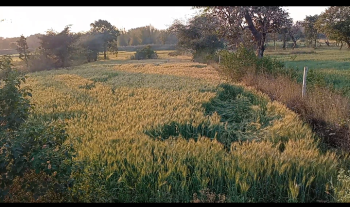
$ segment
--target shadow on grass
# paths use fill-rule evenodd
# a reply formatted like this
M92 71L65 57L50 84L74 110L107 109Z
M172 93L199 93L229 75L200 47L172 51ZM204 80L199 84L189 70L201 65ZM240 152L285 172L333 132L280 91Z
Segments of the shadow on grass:
M181 137L187 140L193 138L196 142L200 136L204 136L211 139L215 139L224 145L225 149L229 150L232 142L249 140L254 139L253 133L259 130L253 123L259 123L262 128L267 127L272 119L273 118L266 115L267 110L266 106L268 102L264 99L244 90L243 87L234 86L227 84L218 85L219 91L216 96L206 103L203 103L202 106L205 110L205 115L211 115L216 112L220 117L220 124L212 124L209 119L206 121L195 126L193 125L192 120L184 124L173 121L167 124L152 127L152 128L144 131L144 133L154 139L162 140L163 141L171 137ZM253 105L258 106L258 109L253 109Z

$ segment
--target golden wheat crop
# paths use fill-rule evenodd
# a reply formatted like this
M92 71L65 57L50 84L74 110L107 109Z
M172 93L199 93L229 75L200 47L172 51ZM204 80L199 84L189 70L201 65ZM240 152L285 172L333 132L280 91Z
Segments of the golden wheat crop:
M215 113L209 117L205 115L201 104L210 100L216 93L216 86L223 81L212 66L191 62L187 59L176 62L172 58L172 62L143 62L135 63L108 61L87 64L73 68L30 73L27 83L33 90L32 102L36 104L35 114L57 116L65 119L69 136L78 152L77 160L95 160L107 164L106 175L119 174L118 183L124 183L131 189L137 189L145 194L151 190L150 186L143 186L151 182L154 189L169 193L175 189L179 196L193 196L187 194L189 189L189 165L193 166L192 180L198 178L199 189L206 189L209 185L219 189L226 189L232 197L238 191L244 196L254 185L264 188L258 181L262 180L283 190L287 190L293 200L299 195L297 185L307 187L300 193L306 193L311 182L308 178L322 179L326 176L315 177L327 172L335 175L337 164L335 155L331 153L323 154L316 147L314 136L309 126L302 123L298 116L276 101L267 104L267 114L280 116L259 134L260 141L233 144L229 154L218 141L201 136L196 143L192 138L188 141L184 139L153 140L143 133L145 129L175 121L181 123L191 122L195 125L209 119L213 123L219 123L220 117ZM282 154L272 140L285 141L285 148ZM92 81L96 77L104 77L112 73L118 74L103 81ZM246 88L259 96L265 96L251 89ZM324 172L316 171L322 167ZM84 188L90 188L87 183ZM291 185L283 186L286 182ZM156 172L156 177L152 176Z

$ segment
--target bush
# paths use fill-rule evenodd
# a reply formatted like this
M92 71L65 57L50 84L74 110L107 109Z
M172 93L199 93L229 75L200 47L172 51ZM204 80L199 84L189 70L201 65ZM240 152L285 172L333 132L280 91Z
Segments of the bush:
M49 70L55 68L55 65L53 60L43 54L41 50L38 49L32 53L29 60L28 61L28 71L32 72L36 71Z
M138 60L145 59L157 59L158 57L157 53L152 49L150 45L147 46L137 50L135 54L130 57L130 59L134 59Z
M227 76L235 81L241 81L244 76L248 73L261 74L269 74L274 76L281 75L286 75L292 78L297 78L297 73L295 69L288 69L284 68L284 63L277 60L269 57L265 57L259 58L255 55L254 50L248 49L241 45L235 52L230 52L226 50L220 51L219 55L221 56L220 67L220 72Z
M3 83L3 87L0 90L0 130L14 130L18 128L21 123L23 123L28 116L31 105L25 96L31 96L30 89L28 88L20 88L21 83L24 82L26 77L11 66L13 66L11 62L12 60L10 56L2 56L0 60L0 69L2 73L2 78L0 83Z
M72 166L72 159L74 156L74 151L71 145L65 142L68 137L64 129L64 123L46 122L39 119L34 119L30 114L32 106L26 97L31 95L25 87L21 89L20 84L25 81L26 77L12 68L11 57L3 56L0 60L0 69L4 72L1 79L4 83L0 89L0 176L0 202L5 201L16 202L39 201L46 195L50 195L63 200L64 196L69 195L68 190L72 183L70 177ZM34 171L37 175L33 176Z
M194 52L193 55L192 61L194 61L207 64L213 62L218 62L219 60L219 55L211 51L207 50L198 50Z

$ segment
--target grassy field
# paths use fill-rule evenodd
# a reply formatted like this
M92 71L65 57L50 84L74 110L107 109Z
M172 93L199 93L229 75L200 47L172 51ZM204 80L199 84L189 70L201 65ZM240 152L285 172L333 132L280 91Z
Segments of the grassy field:
M341 92L345 96L350 98L350 81L349 83L350 75L350 51L345 48L339 51L339 47L331 47L323 46L316 49L310 48L298 48L293 50L291 49L284 50L280 49L276 50L270 49L265 52L265 55L272 57L284 62L286 67L290 68L294 68L298 70L298 82L302 82L302 76L304 67L308 67L308 69L312 70L318 73L320 78L326 84Z
M117 57L110 55L109 59L70 68L29 73L26 85L33 89L31 102L35 104L35 111L32 119L38 118L46 120L61 119L67 123L67 132L78 153L75 161L83 165L82 170L72 175L76 182L71 190L77 201L84 202L318 202L340 200L335 192L344 192L343 188L346 184L337 182L337 175L344 163L335 153L320 151L318 140L309 126L303 123L298 115L289 110L285 106L250 88L246 88L224 81L213 67L191 61L190 56L168 56L169 51L158 51L159 59L147 60L128 60L133 53L120 51ZM297 60L306 60L298 56Z

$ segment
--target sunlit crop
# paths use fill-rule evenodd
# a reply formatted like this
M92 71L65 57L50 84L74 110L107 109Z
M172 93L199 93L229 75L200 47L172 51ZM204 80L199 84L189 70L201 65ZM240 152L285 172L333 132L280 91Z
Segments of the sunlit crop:
M199 202L198 199L231 202L301 202L327 198L326 186L331 179L336 177L338 164L335 154L320 152L310 127L302 123L298 116L279 103L269 101L265 109L267 116L274 117L267 127L258 127L253 141L232 143L230 150L224 149L223 145L215 139L210 139L204 136L199 137L197 141L193 139L186 140L180 137L171 137L166 140L151 139L143 132L149 128L174 122L195 125L205 122L226 125L220 122L220 114L205 115L202 104L210 101L218 92L218 85L225 82L211 66L192 62L188 59L164 58L165 54L160 54L160 59L143 62L120 60L103 61L65 69L30 73L26 84L31 86L33 93L32 101L35 105L35 115L45 119L63 119L67 124L67 131L78 152L76 160L87 164L83 171L75 174L76 184L71 191L83 202ZM207 196L218 195L217 199L204 197L200 192L207 192ZM268 100L267 96L247 88L256 96L262 96ZM261 105L254 105L251 110L258 110Z

